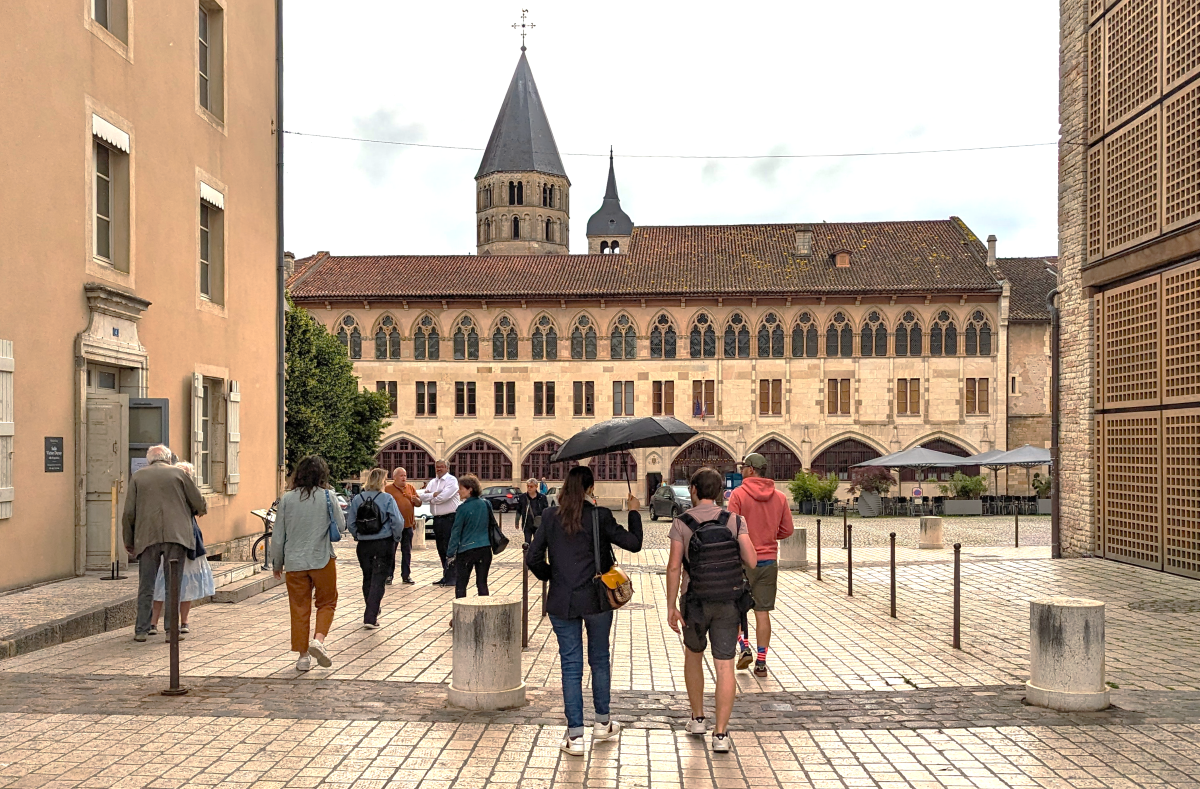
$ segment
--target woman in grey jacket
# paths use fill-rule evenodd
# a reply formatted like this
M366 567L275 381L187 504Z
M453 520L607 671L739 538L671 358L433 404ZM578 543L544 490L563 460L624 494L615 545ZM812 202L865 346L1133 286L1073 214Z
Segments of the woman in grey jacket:
M271 543L272 564L275 578L281 578L285 570L290 609L292 651L300 653L296 666L298 671L308 671L314 658L323 667L331 666L332 662L323 643L331 627L338 596L335 555L330 539L330 522L340 529L346 523L339 505L328 488L329 468L320 456L308 456L299 462L294 473L291 488L280 498ZM315 635L309 640L310 618L314 595L317 609Z
M371 630L378 627L378 615L387 580L394 573L395 543L404 528L404 519L394 498L382 490L388 476L383 468L375 468L368 472L364 489L353 497L347 512L348 529L358 542L356 550L363 578L362 588L365 601L364 627ZM368 502L375 507L365 506Z

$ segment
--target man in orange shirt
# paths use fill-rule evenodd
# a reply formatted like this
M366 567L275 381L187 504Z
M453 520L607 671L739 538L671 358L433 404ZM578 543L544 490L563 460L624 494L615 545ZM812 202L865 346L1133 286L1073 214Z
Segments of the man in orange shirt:
M415 507L421 503L413 485L407 482L407 471L401 466L393 470L392 481L385 486L384 491L394 498L404 519L404 527L393 548L391 572L386 580L386 584L392 584L395 567L395 557L397 546L402 552L402 562L401 567L402 583L413 584L411 577L411 560Z

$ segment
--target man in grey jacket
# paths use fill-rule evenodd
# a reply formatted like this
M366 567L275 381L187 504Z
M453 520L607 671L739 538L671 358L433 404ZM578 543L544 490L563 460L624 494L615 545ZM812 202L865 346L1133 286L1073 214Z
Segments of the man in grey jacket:
M150 623L154 586L160 562L168 569L170 559L179 559L181 569L188 549L194 549L193 517L206 515L207 506L202 494L190 476L180 468L171 465L172 451L164 445L156 445L147 451L148 465L132 476L126 498L122 522L126 550L139 558L139 587L134 641L145 642ZM165 624L169 629L179 611L167 609Z

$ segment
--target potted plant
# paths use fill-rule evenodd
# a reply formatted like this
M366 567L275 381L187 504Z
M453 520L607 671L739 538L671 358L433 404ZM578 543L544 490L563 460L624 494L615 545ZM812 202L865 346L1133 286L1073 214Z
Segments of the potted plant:
M798 512L802 514L812 514L814 498L813 484L818 478L810 472L800 470L788 484L789 491L797 505Z
M1048 515L1052 512L1051 506L1052 480L1049 476L1045 477L1041 477L1040 473L1035 473L1032 479L1032 485L1038 497L1038 515Z
M834 473L830 473L825 478L821 478L814 474L814 480L810 486L814 499L817 504L817 514L826 515L833 514L834 501L841 479Z
M951 480L949 486L954 495L954 499L947 499L943 505L945 515L983 515L982 502L979 497L987 490L987 482L985 476L967 476L960 471L956 471Z
M880 515L883 511L881 495L888 493L895 481L890 471L880 467L865 467L851 470L851 494L859 497L858 508L859 514L864 517L874 517Z

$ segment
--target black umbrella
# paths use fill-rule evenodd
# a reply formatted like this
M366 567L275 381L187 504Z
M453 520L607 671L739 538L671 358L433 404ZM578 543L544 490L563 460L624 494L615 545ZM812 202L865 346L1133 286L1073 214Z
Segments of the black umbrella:
M699 433L695 430L674 417L644 417L640 418L617 418L593 425L570 438L550 459L551 463L581 459L630 449L681 446ZM627 486L632 490L625 465Z

